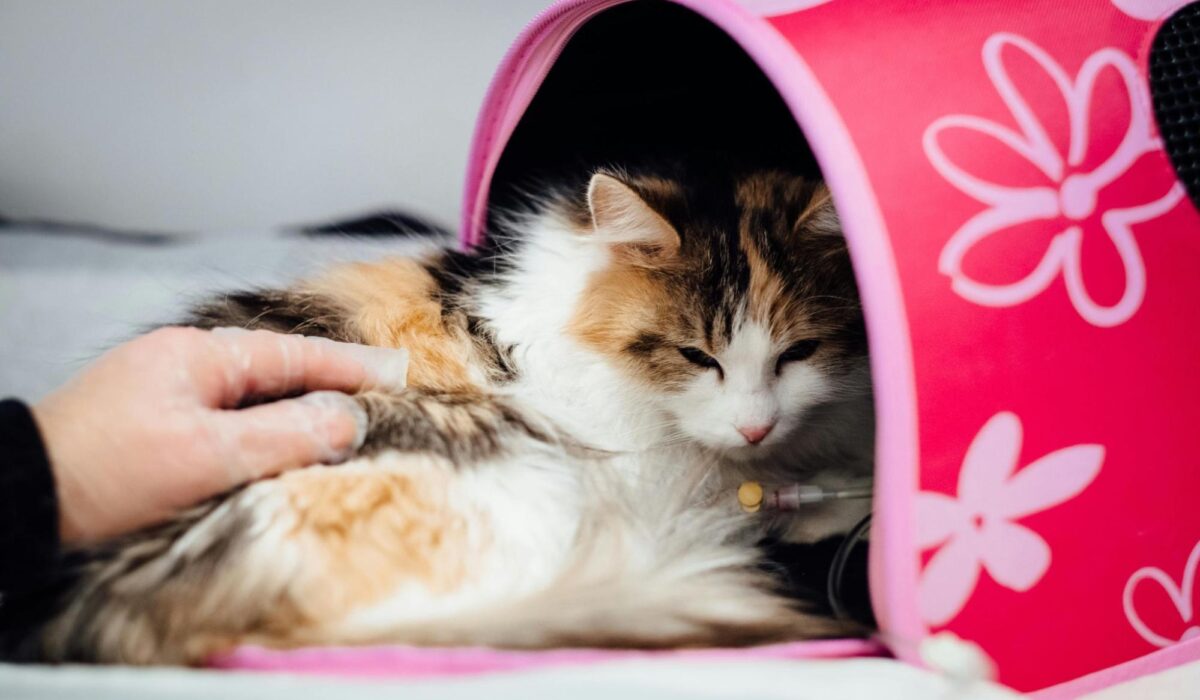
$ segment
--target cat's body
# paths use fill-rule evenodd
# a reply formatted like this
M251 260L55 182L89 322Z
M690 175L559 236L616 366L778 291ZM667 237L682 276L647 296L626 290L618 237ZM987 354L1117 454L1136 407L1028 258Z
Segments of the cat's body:
M870 475L872 419L862 323L848 260L826 189L781 173L759 173L699 188L660 177L598 174L583 197L556 194L516 221L483 252L344 266L289 290L231 295L198 311L189 324L271 329L410 350L409 390L399 395L364 394L371 426L361 457L339 467L314 467L258 482L165 525L95 550L48 621L26 640L26 649L41 658L139 662L189 662L239 642L278 646L369 643L632 646L739 644L835 634L845 626L804 612L778 592L770 575L759 568L755 543L771 529L800 540L846 530L866 508L816 509L807 517L777 522L739 512L733 494L741 480L860 483Z

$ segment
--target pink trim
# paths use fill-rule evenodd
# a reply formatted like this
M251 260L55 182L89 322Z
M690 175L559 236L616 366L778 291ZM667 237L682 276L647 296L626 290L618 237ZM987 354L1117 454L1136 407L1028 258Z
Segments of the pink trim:
M889 352L871 354L878 417L875 518L870 570L872 598L885 640L906 660L919 663L915 647L926 631L917 614L918 562L914 546L913 498L918 489L918 441L915 385L903 298L884 221L861 159L837 111L802 57L767 21L726 0L675 0L724 29L750 55L776 87L804 131L839 204L862 295L872 344ZM586 17L618 3L610 0L567 0L545 11L518 40L506 58L487 97L472 151L464 205L462 241L467 247L479 243L489 180L509 135L549 67L542 66L514 85L512 73L529 65L528 55L557 22L568 21L575 23L554 38L564 42ZM555 56L562 43L553 46Z
M1082 677L1032 693L1030 697L1040 700L1062 700L1071 699L1144 676L1163 671L1188 663L1195 662L1200 658L1200 638L1194 638L1120 664L1100 670Z
M481 242L490 184L504 147L555 60L567 42L586 19L603 10L629 0L561 0L538 14L520 34L502 60L485 96L472 141L464 189L459 243L467 249Z
M209 666L229 670L272 672L349 677L421 677L454 676L642 659L721 662L761 659L810 659L879 656L885 653L881 646L868 640L831 640L782 644L744 649L719 649L658 651L567 649L535 651L500 650L484 648L453 648L447 649L392 646L374 647L317 647L294 650L275 650L254 646L241 647L228 654L210 659Z

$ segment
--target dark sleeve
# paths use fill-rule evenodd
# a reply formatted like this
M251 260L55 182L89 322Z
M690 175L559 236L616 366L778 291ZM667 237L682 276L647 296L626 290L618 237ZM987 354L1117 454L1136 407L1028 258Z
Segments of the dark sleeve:
M58 510L54 479L42 438L30 409L21 402L12 399L0 401L0 591L17 591L40 584L53 573L59 554Z

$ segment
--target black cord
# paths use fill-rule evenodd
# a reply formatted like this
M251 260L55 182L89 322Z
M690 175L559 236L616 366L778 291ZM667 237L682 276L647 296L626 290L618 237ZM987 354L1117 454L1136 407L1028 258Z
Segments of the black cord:
M851 553L869 527L872 515L868 512L850 531L837 550L832 561L827 579L827 596L830 608L835 618L842 620L852 619L841 600L841 591L845 570Z

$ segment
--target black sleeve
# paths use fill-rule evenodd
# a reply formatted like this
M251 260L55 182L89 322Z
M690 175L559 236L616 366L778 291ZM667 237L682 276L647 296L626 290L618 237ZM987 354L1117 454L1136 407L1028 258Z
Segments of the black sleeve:
M0 400L0 591L17 591L40 584L53 574L59 554L58 508L54 480L42 438L30 409L19 400Z

